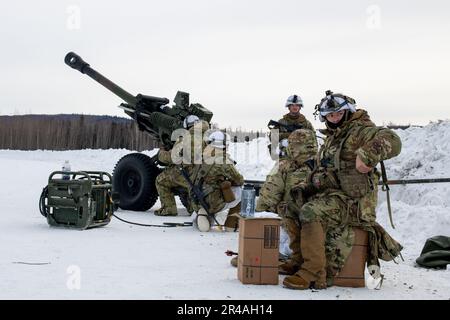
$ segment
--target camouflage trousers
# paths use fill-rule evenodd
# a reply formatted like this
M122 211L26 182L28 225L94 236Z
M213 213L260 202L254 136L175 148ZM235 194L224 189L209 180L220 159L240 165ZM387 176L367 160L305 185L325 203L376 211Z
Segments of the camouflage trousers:
M302 206L299 216L300 222L302 224L313 222L321 222L325 233L325 240L326 270L327 278L332 278L335 274L341 270L352 249L354 238L354 232L348 220L349 216L349 204L342 200L339 196L329 196L316 198Z
M181 174L177 166L170 166L158 175L156 179L156 186L159 196L162 208L176 208L175 196L172 190L174 188L180 187L188 190L188 184L185 179Z

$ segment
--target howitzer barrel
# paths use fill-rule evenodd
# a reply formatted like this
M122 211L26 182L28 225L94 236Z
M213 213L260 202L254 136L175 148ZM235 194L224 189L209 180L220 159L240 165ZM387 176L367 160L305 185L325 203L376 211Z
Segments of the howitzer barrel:
M450 183L450 178L430 178L428 179L420 179L400 180L388 180L387 183L389 185L399 185L414 184L433 183Z
M80 56L73 52L69 52L65 57L64 62L69 66L87 75L94 80L99 83L131 105L135 106L137 102L137 98L108 79L98 72L91 68L89 64L83 60Z

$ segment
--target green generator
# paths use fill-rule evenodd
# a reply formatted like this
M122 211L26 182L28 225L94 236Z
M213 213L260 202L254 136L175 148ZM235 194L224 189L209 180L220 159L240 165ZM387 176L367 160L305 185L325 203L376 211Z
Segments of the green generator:
M43 190L40 201L40 210L50 226L60 226L83 230L95 227L103 226L109 223L115 207L112 197L112 178L109 173L98 171L80 171L76 172L56 171L49 176L48 182L48 186Z

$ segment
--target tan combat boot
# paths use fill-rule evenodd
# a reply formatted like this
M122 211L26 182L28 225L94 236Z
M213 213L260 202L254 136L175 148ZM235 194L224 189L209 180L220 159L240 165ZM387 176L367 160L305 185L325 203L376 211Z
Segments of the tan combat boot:
M175 207L162 207L162 208L155 210L154 213L157 216L176 216L178 215L177 208Z
M309 288L322 289L327 288L326 278L325 234L324 230L320 222L310 222L302 225L301 234L301 250L304 261L299 271L293 275L285 278L283 284L286 288L304 290Z
M227 217L224 223L224 225L226 229L226 231L229 231L234 232L238 230L240 211L240 203L234 207L229 209Z
M279 274L286 275L292 275L296 273L300 268L300 267L303 262L303 258L301 252L301 230L299 226L294 219L286 218L284 221L285 230L289 237L289 246L292 252L292 253L289 259L279 264Z
M291 259L287 259L289 260L282 261L279 263L278 268L278 273L281 275L292 275L296 273L300 268L300 264Z

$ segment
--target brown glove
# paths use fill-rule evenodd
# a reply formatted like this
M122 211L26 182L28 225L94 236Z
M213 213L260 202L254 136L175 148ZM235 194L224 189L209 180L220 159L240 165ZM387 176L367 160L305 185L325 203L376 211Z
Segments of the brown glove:
M308 199L308 198L314 195L318 192L318 189L313 185L312 184L300 183L292 188L290 192L292 197L295 201L298 206L300 207L309 200Z
M225 202L228 203L235 201L235 196L232 189L231 188L232 185L230 181L226 180L222 182L221 181L220 188Z
M276 210L278 215L282 217L284 217L286 215L288 206L288 203L284 201L278 203Z

